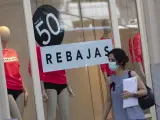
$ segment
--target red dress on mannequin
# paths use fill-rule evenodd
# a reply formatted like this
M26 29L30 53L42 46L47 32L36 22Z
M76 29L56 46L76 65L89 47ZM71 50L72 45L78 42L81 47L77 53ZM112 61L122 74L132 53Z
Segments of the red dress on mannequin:
M18 58L18 56L15 50L11 49L8 48L8 49L3 50L3 55L4 65L6 80L7 85L7 89L18 90L23 90L23 86L22 79L20 72L20 68L19 70L20 64Z
M20 61L19 63L17 52L13 49L8 48L6 49L5 49L2 51L3 53L4 66L6 79L7 89L8 94L14 96L12 97L16 100L19 96L19 95L23 93L23 85L22 78L20 72Z
M44 73L43 71L42 62L40 48L41 47L37 45L36 48L37 54L37 58L38 62L39 72L40 80L44 82L44 85L45 89L53 89L57 91L57 95L59 95L63 90L64 89L67 87L67 81L66 74L65 70L56 71L48 72ZM29 72L31 76L31 67L29 62Z
M133 63L136 62L140 62L142 65L144 71L143 57L142 54L141 40L140 33L137 33L133 39L133 42L131 38L129 40L129 49L131 58L131 62Z
M43 71L42 62L40 48L37 44L36 48L37 52L38 65L39 69L40 80L42 80L42 81L51 83L56 84L67 84L66 77L66 75L65 70L56 71L50 72L48 72L44 73ZM29 73L31 74L31 68L30 67L31 67L29 63Z
M109 66L106 62L106 64L101 64L100 66L103 73L106 72L108 76L110 76L115 73L114 71L110 70ZM106 38L103 37L99 40L104 40L108 38ZM114 40L112 38L112 43L114 46Z

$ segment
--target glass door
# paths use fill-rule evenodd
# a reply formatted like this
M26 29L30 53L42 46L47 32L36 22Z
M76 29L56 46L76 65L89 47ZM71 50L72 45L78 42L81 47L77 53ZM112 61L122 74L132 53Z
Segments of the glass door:
M35 12L39 6L47 5L51 6L59 12L63 22L64 28L64 35L62 45L66 44L67 45L75 43L86 42L98 42L104 40L114 41L113 36L118 32L118 28L115 23L118 23L114 12L119 15L119 11L110 12L110 3L113 9L115 5L115 2L111 2L100 0L68 0L70 1L64 0L46 0L38 1L40 0L32 1L31 2L31 6L25 0L23 2L25 14L26 26L32 26L31 19ZM59 101L60 97L64 93L56 94L57 99L56 101L59 107L56 112L56 108L51 107L55 110L47 112L48 108L47 104L44 104L44 109L46 118L53 115L49 113L57 114L56 117L57 118L63 117L63 111L67 116L72 120L89 120L87 119L94 120L99 120L103 118L103 114L104 106L106 98L106 87L104 77L102 72L103 72L100 65L94 65L92 66L68 69L65 70L67 79L67 85L71 86L73 91L74 91L75 95L74 97L69 97L68 102L64 106L60 106ZM34 63L36 63L35 47L37 47L33 43L33 33L32 27L28 27L27 29L30 52L30 58L32 62L32 69L34 72L33 76L34 86L38 86L38 89L34 88L37 114L37 118L40 120L43 120L43 112L42 114L43 109L38 109L43 106L41 106L41 92L39 88L40 86L36 79L37 75L36 70L37 72L37 66L34 67ZM64 111L60 107L65 107L65 110L67 109L67 111ZM112 112L109 116L109 119L112 119ZM114 28L115 32L112 31L112 25ZM32 5L32 15L30 10ZM112 17L112 21L111 19L110 15ZM43 31L39 31L39 32L45 32Z
M126 52L129 57L130 57L130 61L127 67L130 69L134 70L139 74L142 79L144 83L146 83L143 56L141 41L141 32L139 28L139 24L137 12L136 1L134 0L124 0L120 1L116 0L41 0L31 1L32 10L32 14L30 14L30 4L24 0L24 4L26 20L27 26L32 26L32 22L31 19L38 7L44 5L49 5L53 7L60 14L63 25L63 40L61 45L68 45L85 42L95 42L105 40L111 40L113 46L123 48ZM64 106L60 106L58 101L61 94L56 94L56 101L59 107L65 107L65 111L66 109L68 110L63 112L61 108L57 109L58 113L54 107L52 113L57 114L56 117L57 118L63 117L61 113L66 113L67 117L69 116L71 120L89 120L98 120L102 119L106 95L107 94L105 82L101 65L86 66L81 67L77 67L69 69L65 69L67 81L66 84L72 87L72 89L76 95L72 98L71 96L67 102ZM38 109L42 106L40 85L38 81L38 89L34 89L36 96L37 113L37 117L41 120L43 120L43 109ZM34 47L36 46L32 44L33 40L33 28L28 27L27 31L28 33L28 38L30 49L34 51L34 55L31 55L32 66L36 63L36 52ZM37 80L36 81L37 73L34 77L34 86L36 86ZM39 31L39 36L43 32L48 34L46 30ZM45 111L46 118L52 115ZM42 22L37 21L33 25L38 23L38 25L42 25ZM146 115L150 114L150 110L145 111ZM108 119L113 119L112 112ZM36 70L34 66L32 70L36 71L38 66L36 66ZM136 44L140 47L135 48ZM47 105L43 108L48 109ZM59 30L55 26L55 30ZM30 50L30 54L33 52Z
M147 42L147 37L146 37L143 14L142 6L141 1L131 0L124 0L120 1L116 0L116 5L120 13L120 15L118 18L119 27L120 37L122 47L130 58L130 61L127 67L137 72L140 77L144 83L149 85L150 86L151 79L150 74L151 76L150 69L150 68L147 63L148 63L148 55L147 57L148 50L146 46ZM152 108L149 110L145 110L146 119L155 119L153 116L155 116L155 112L153 112L154 110Z

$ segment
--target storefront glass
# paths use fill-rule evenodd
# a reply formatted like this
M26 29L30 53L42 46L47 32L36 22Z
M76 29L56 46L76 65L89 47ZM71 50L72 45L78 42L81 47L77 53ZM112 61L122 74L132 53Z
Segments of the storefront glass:
M110 10L109 0L31 0L32 13L33 19L33 24L35 39L32 41L37 43L36 48L38 56L37 60L39 67L41 84L46 90L41 93L44 100L44 112L46 120L99 120L103 120L104 107L107 94L106 85L103 73L104 71L103 67L104 63L100 64L97 64L99 59L95 60L92 64L86 60L81 65L81 62L75 62L69 66L68 61L75 61L79 59L83 59L83 48L87 46L87 44L93 44L93 42L100 44L96 41L109 41L111 47L114 48L117 41L114 37L112 29L112 24ZM29 95L29 101L23 115L24 120L36 120L37 111L35 109L37 102L34 101L34 91L36 94L36 85L34 85L35 91L33 89L33 81L31 75L31 71L32 71L29 59L29 48L27 45L27 34L22 1L16 0L16 2L8 1L0 4L1 8L0 13L0 25L8 26L11 31L11 37L8 46L16 50L19 57L21 74ZM130 61L126 68L134 70L139 74L142 80L146 83L143 61L143 56L141 47L140 32L138 22L136 3L135 0L115 0L117 8L115 9L118 20L118 25L120 34L121 46L125 51L129 57ZM48 52L61 51L61 53L56 53L57 57L52 60L50 55L46 56L47 64L52 64L44 69L41 63L44 63L43 56L39 50L44 50L47 45L50 47L56 45L56 49L45 50ZM62 63L64 59L66 60L63 65L54 67L52 62L57 61L57 63ZM113 120L112 110L107 119ZM87 59L91 58L92 54L88 50ZM95 51L94 57L102 55L97 51ZM74 52L77 51L77 57L74 59ZM68 50L65 55L62 52L63 50ZM45 76L40 73L45 71ZM57 47L65 45L63 48ZM50 73L54 69L55 73ZM90 51L94 48L90 47ZM145 112L149 114L149 111Z
M139 29L138 15L137 11L136 0L124 0L120 2L121 1L116 0L116 3L117 7L120 12L120 16L118 19L119 24L119 28L121 43L122 48L123 48L129 57L129 63L127 66L127 68L133 70L137 72L137 73L145 84L146 84L146 80L144 64L142 48L141 40L140 27ZM146 110L145 113L148 114L150 113L149 110Z
M10 111L12 118L17 118L17 116L23 116L21 117L25 118L23 119L36 120L36 112L35 107L34 96L33 85L31 77L28 72L29 55L28 51L27 40L27 34L25 25L25 21L23 9L23 4L21 0L17 0L13 1L7 0L3 1L3 0L0 3L0 26L7 26L10 30L10 36L8 35L8 31L5 27L1 27L1 32L2 30L5 34L2 35L2 41L4 40L8 41L6 48L3 48L3 58L4 62L5 72L7 75L6 80L7 78L7 85L9 97L9 101ZM24 95L21 80L23 81L25 87L26 87L28 94L28 102L25 108L25 106L24 102L27 101L27 97L24 97ZM3 111L3 109L1 106L1 111ZM21 118L19 117L19 120L21 120Z
M104 1L93 1L87 0L89 1L75 0L71 1L61 0L45 0L42 2L37 1L37 6L47 4L52 6L58 10L62 19L64 26L64 36L62 44L67 44L84 42L91 41L98 41L101 39L112 39L111 21L109 11L109 6L108 2ZM86 120L90 119L102 119L103 115L104 103L106 97L105 82L99 65L97 66L83 67L72 69L66 69L66 74L68 83L72 88L73 92L75 93L75 97L69 97L69 104L67 101L63 101L66 105L60 106L59 100L60 102L61 96L57 95L58 99L54 101L58 101L59 111L63 118L65 113L71 119L75 120L82 119ZM36 9L37 8L33 8L32 10L33 14ZM64 92L63 90L61 94L69 94ZM51 116L50 112L45 116ZM53 106L50 110L56 109ZM60 118L59 114L55 117ZM49 107L46 105L45 110ZM111 114L108 118L112 118ZM51 111L52 113L56 111ZM68 105L69 109L67 110ZM48 93L49 95L49 90ZM52 96L47 96L50 97Z

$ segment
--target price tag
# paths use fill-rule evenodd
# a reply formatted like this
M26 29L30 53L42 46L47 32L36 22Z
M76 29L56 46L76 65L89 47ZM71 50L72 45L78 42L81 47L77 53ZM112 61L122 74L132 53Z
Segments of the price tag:
M64 36L64 25L62 21L62 19L58 10L52 6L48 5L41 5L35 12L33 18L33 25L34 29L35 37L36 42L41 46L47 46L58 45L62 43Z

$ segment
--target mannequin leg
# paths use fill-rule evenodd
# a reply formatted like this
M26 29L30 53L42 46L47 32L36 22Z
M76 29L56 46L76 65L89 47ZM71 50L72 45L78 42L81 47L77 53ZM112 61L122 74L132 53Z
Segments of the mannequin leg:
M18 107L22 117L23 119L24 107L24 93L23 93L19 95L16 101Z
M69 102L68 98L69 100L68 95L69 97L68 93L67 88L63 90L59 96L58 94L58 107L60 112L61 118L61 120L69 120L69 107L68 106Z
M12 95L8 95L9 104L10 110L10 111L12 118L18 118L18 120L22 120L22 118L18 107L17 104Z
M57 94L56 90L52 89L46 89L47 94L48 98L47 107L47 120L56 120L56 114L57 100Z

